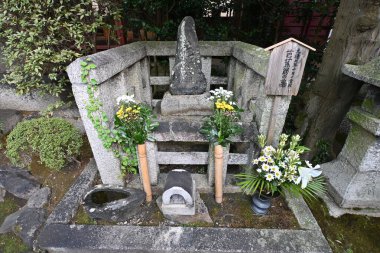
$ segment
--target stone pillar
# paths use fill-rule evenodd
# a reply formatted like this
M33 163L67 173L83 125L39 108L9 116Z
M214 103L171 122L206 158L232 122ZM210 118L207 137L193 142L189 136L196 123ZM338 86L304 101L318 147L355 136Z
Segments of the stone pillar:
M343 149L336 160L322 165L322 169L324 174L328 180L329 191L337 204L344 208L380 208L380 80L375 74L376 71L370 72L373 62L361 66L345 65L343 69L344 73L354 78L368 82L372 85L368 92L366 97L361 106L352 108L348 114L348 116L352 123L352 127L349 134ZM378 58L376 63L380 64L380 58Z
M159 170L159 166L157 162L157 153L158 151L156 142L152 142L148 141L146 143L146 148L148 163L148 167L149 171L150 181L152 185L156 185L158 184ZM141 171L140 173L140 179L141 177Z
M212 144L209 145L209 150L208 167L207 174L208 180L208 184L211 186L213 186L215 182L215 168L214 149L214 145ZM225 147L223 147L223 185L225 185L227 170L227 168L229 156L230 145L229 144Z

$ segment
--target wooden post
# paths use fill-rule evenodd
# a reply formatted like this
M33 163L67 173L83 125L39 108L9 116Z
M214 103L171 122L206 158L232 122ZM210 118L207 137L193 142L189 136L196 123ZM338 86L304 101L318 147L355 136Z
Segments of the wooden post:
M272 108L271 115L269 121L267 136L267 144L270 145L274 145L273 141L274 137L274 133L276 122L276 118L278 107L279 102L280 98L279 96L275 96Z
M217 145L214 147L215 167L215 199L218 204L222 203L223 197L223 148L221 145Z
M273 145L276 123L276 118L280 100L280 96L293 96L297 95L300 85L303 73L309 50L315 51L315 49L293 38L290 38L265 49L265 51L272 50L269 61L269 64L265 84L266 95L275 95L268 126L267 139L268 144Z
M146 201L148 202L152 201L152 193L149 174L148 168L148 164L146 152L146 145L145 143L143 144L139 144L137 150L138 148L138 153L140 164L141 173L143 185L144 190L146 194Z

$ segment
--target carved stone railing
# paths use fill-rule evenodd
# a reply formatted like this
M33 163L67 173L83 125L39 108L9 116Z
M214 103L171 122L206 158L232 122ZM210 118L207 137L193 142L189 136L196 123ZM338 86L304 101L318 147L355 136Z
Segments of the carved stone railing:
M170 76L150 76L150 57L168 57L170 71L174 64L176 42L172 41L166 42L138 42L122 46L80 58L70 64L67 70L72 84L73 91L103 183L114 184L122 184L119 160L113 156L112 152L104 148L95 129L87 116L86 105L89 100L86 85L81 82L80 71L80 62L89 57L97 67L90 74L90 78L96 79L99 84L99 88L96 94L103 104L102 110L107 114L108 118L113 119L116 109L115 105L117 97L124 94L134 94L136 99L152 106L157 111L160 105L160 99L153 99L152 92L153 86L169 85ZM238 105L245 111L242 115L242 123L245 127L245 132L240 136L236 137L235 141L240 143L247 142L251 143L251 148L245 153L229 153L228 148L225 152L226 158L224 174L227 174L227 164L248 164L255 149L253 141L257 132L267 134L270 122L273 106L274 96L266 95L264 86L269 60L269 53L256 46L241 42L224 42L200 41L199 45L202 58L202 70L205 75L209 90L211 85L219 85L234 92ZM159 164L208 164L209 176L208 180L209 184L213 183L212 177L213 165L208 152L158 152L156 143L147 143L150 176L152 184L157 184L159 169ZM199 119L180 119L167 118L158 116L161 126L155 134L157 142L173 141L208 142L197 131L201 125ZM276 120L273 127L274 137L274 142L276 142L282 130L291 98L290 96L278 96L276 115L272 115ZM212 57L228 57L227 76L211 76ZM184 125L191 131L187 132L182 129ZM176 159L168 159L176 156ZM112 128L112 122L109 123Z

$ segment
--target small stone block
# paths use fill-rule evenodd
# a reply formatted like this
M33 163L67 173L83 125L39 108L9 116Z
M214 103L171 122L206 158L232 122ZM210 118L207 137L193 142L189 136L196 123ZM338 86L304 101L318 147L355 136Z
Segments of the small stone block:
M191 174L185 170L172 170L168 174L164 189L164 192L162 196L162 204L161 209L164 215L195 215L195 202L194 198L196 189L195 182L191 177Z
M168 92L166 92L161 103L161 114L164 116L174 115L179 116L206 116L212 114L212 106L213 106L212 102L208 100L209 96L209 93L205 93L200 95L172 95Z

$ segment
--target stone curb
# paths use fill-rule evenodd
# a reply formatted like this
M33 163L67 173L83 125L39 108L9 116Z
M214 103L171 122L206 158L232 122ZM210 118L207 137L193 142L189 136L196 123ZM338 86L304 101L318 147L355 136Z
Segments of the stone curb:
M82 201L82 197L87 191L90 187L94 179L97 172L97 168L94 159L91 159L81 174L75 182L67 192L48 218L46 222L47 224L54 223L69 223L72 218L75 214L79 205Z
M250 229L212 228L168 227L111 226L77 225L49 224L40 235L39 246L47 250L52 253L59 252L177 252L216 252L220 253L245 252L257 253L268 252L306 252L310 253L315 252L331 252L326 240L313 230L306 231L300 230Z

